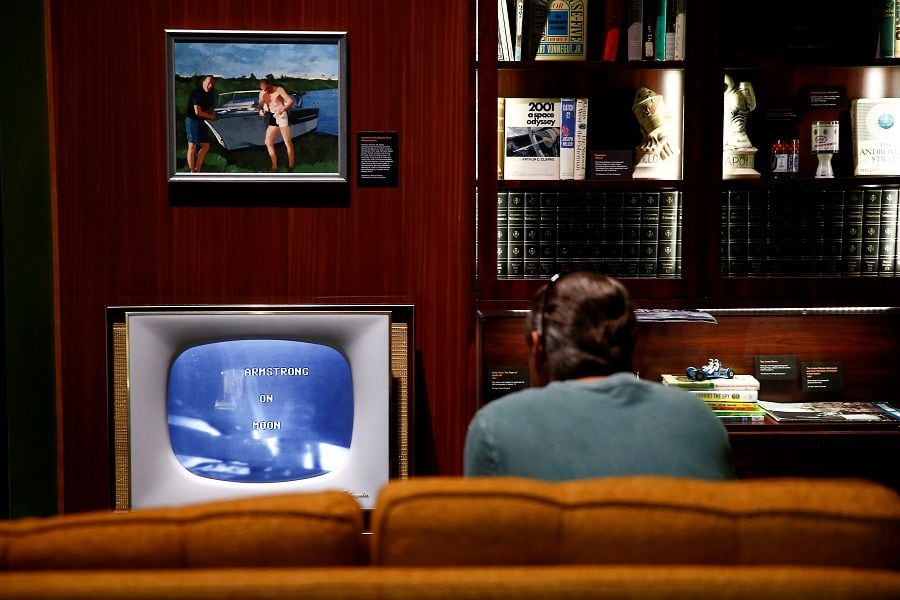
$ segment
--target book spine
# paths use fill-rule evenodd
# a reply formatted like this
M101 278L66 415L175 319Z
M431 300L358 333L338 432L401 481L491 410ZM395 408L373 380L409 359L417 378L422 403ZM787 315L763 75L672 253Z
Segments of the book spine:
M766 414L754 414L752 415L717 415L722 423L751 423L764 422Z
M896 34L896 22L895 20L897 0L882 0L883 5L882 26L879 32L879 57L884 58L893 58L895 55L894 50L894 46Z
M587 146L588 142L587 138L588 126L589 102L588 98L580 98L576 99L575 116L574 160L574 180L585 180L587 168Z
M606 0L605 4L604 23L604 34L602 58L603 61L616 61L623 20L623 0Z
M659 225L657 237L658 241L657 250L658 274L659 278L676 278L676 250L678 191L666 190L660 193L660 208Z
M861 276L877 276L880 239L881 205L882 195L882 189L867 189L864 194L863 209L862 243Z
M643 0L643 23L642 28L643 32L642 41L643 46L642 55L642 59L647 61L654 60L655 56L655 49L657 6L659 0Z
M897 248L898 196L898 189L883 189L882 193L880 227L879 244L878 276L885 277L892 277L896 274Z
M535 54L535 60L584 60L586 56L586 27L585 14L586 0L572 0L562 3L554 3L547 0L533 0L532 32L536 34L538 41Z
M540 235L540 255L539 270L541 278L548 278L557 272L556 256L557 248L557 192L542 192L540 199L539 219Z
M758 390L693 390L690 392L708 403L712 402L725 403L745 403L753 405L758 399Z
M525 0L516 0L515 11L515 31L513 55L513 60L517 61L521 61L522 57L524 42Z
M497 115L497 180L503 180L503 173L505 149L505 98L498 96Z
M747 214L747 275L753 277L765 276L767 271L766 260L767 234L767 196L765 190L751 190L748 195Z
M576 201L575 194L570 192L559 193L557 205L557 244L556 248L557 266L557 271L562 271L569 267L571 263L573 251L572 244L572 232L574 213L574 208Z
M622 275L626 277L638 277L640 269L640 232L642 205L642 192L626 192L624 197L623 220L623 246Z
M540 215L540 196L538 192L526 192L524 194L524 210L523 227L524 243L523 276L527 279L539 279L540 235L540 225L539 221Z
M504 191L498 191L497 196L497 279L507 279L508 259L508 192Z
M783 204L782 200L783 194L779 191L769 191L767 198L767 225L770 233L767 238L766 263L768 276L777 276L783 274L784 254L783 225L782 218Z
M669 0L658 0L657 7L654 37L654 60L661 61L666 60L666 46L667 16Z
M680 277L682 273L682 253L683 227L682 223L683 219L684 194L681 190L677 194L677 216L676 239L676 276Z
M721 191L720 196L720 246L719 250L720 254L720 276L727 277L729 271L728 258L728 191Z
M894 48L893 57L900 57L900 0L896 0L894 12L895 12L895 19L894 42Z
M508 192L508 207L507 260L507 279L522 279L524 271L524 192Z
M624 23L626 28L626 57L628 61L640 61L643 57L643 0L627 0Z
M844 224L844 190L828 190L826 194L822 269L823 275L830 277L837 277L841 275L842 269L843 236Z
M587 222L588 252L588 268L597 272L604 272L605 231L607 198L604 192L596 191L589 194Z
M589 207L590 199L588 193L584 192L572 193L573 208L572 229L572 251L571 268L577 270L584 270L587 266L589 255L587 221L586 217Z
M806 214L808 219L807 228L808 243L806 260L807 268L803 270L803 274L808 276L815 275L824 275L824 242L825 220L825 204L826 194L824 190L810 190L805 195L807 209Z
M686 34L686 0L677 0L676 5L675 36L675 43L674 60L685 60Z
M861 275L862 231L863 219L864 190L859 189L846 190L844 210L844 230L842 242L842 275L852 277Z
M676 60L676 29L677 7L677 0L667 0L665 32L665 60L670 61Z
M658 258L658 235L660 223L660 192L643 192L642 201L640 232L640 246L639 277L655 278L659 275Z
M512 60L512 46L510 36L510 26L508 6L506 0L498 0L498 61L507 61Z
M606 215L604 233L603 251L604 272L610 275L620 275L623 271L622 267L624 244L623 232L624 228L624 192L609 192L605 195L606 203Z
M576 127L575 116L575 110L576 102L574 98L561 98L560 146L559 175L559 180L574 180L575 158L575 131Z
M748 230L748 190L730 190L728 194L728 256L727 260L728 268L727 274L731 277L741 277L748 275L748 256L747 252Z

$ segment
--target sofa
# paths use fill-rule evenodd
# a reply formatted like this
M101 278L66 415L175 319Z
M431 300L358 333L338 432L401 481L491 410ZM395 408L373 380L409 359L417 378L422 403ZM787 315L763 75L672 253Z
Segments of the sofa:
M365 515L353 498L339 491L251 498L170 508L75 514L0 523L0 598L397 598L496 599L611 598L900 598L900 496L892 489L864 480L772 479L719 482L649 476L635 476L553 483L516 478L433 477L391 481L380 491L374 512Z

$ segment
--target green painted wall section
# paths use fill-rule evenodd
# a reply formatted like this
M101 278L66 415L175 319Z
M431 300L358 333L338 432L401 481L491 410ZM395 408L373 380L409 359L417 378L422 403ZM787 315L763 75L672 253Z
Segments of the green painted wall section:
M16 518L31 515L53 514L57 512L56 473L57 465L54 357L52 237L47 88L43 4L40 0L7 0L0 11L0 83L0 201L2 205L3 282L3 367L0 404L5 414L0 420L3 430L0 434L5 447L4 483L3 487L5 516Z

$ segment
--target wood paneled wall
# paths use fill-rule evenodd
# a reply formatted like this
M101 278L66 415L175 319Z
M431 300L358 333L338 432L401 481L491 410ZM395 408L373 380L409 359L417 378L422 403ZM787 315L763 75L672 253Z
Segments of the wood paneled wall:
M49 0L49 69L56 192L54 196L58 314L60 477L61 511L70 512L108 507L109 467L104 310L108 305L285 303L354 300L414 302L416 309L418 471L458 475L466 426L475 406L472 370L474 259L474 130L470 3L373 0L222 1L201 3L179 1ZM171 207L166 186L166 81L164 29L312 30L348 31L350 186L349 207L252 207L267 192L263 184L245 207ZM355 186L356 131L398 131L400 142L400 182L398 188L364 189Z

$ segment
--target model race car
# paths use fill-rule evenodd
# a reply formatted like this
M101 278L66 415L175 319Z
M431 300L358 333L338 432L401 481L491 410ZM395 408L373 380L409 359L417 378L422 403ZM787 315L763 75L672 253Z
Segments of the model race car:
M688 367L686 370L687 377L692 380L702 381L707 379L722 378L726 378L730 379L734 377L734 370L731 368L723 368L719 359L710 358L708 363L699 369L695 367Z

